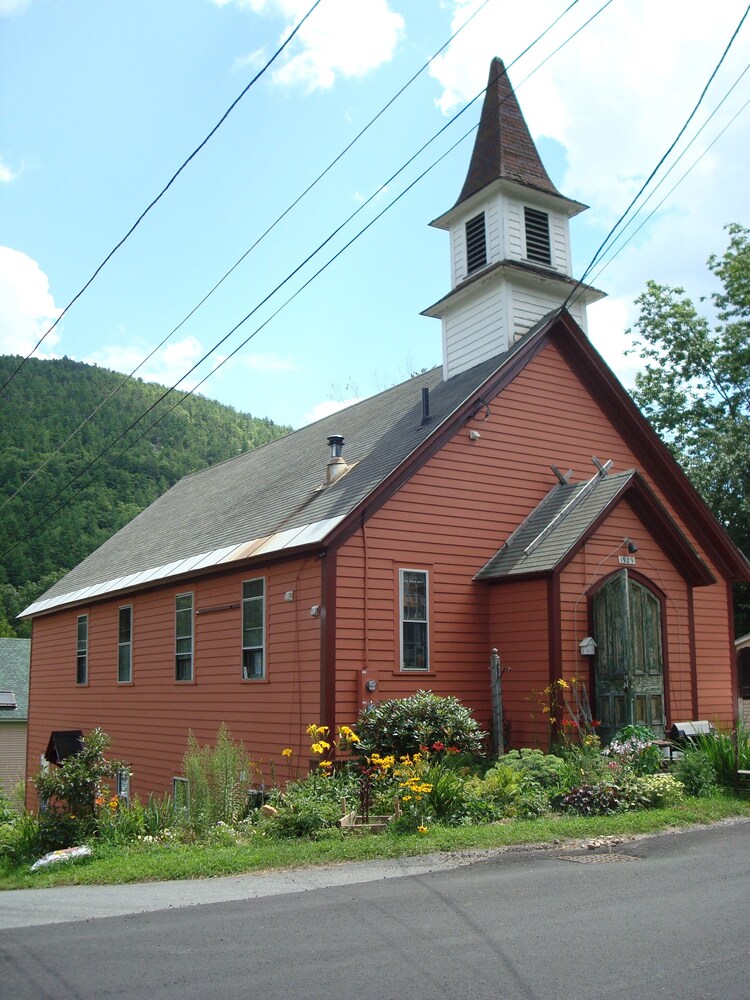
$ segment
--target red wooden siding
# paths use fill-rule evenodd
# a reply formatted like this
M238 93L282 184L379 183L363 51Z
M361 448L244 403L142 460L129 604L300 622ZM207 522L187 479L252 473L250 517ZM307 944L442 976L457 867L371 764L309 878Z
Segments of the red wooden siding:
M355 716L359 694L356 680L364 667L378 682L378 699L407 695L420 687L458 696L474 708L483 726L489 723L489 654L496 644L504 663L518 653L523 632L537 668L523 664L535 676L553 670L541 605L525 608L518 583L495 586L474 583L473 576L556 482L549 466L573 469L574 480L588 480L596 470L590 458L612 459L614 472L637 467L699 552L700 548L648 475L648 456L636 456L553 344L547 345L491 404L463 428L392 497L339 550L337 625L337 721L348 722ZM589 629L585 591L618 565L615 547L632 533L640 548L637 568L667 595L666 623L674 682L670 712L693 717L692 703L690 622L686 584L628 505L623 504L561 577L559 638L565 677L586 667L577 645ZM726 585L720 580L716 585L694 589L698 714L727 724L733 719ZM431 670L427 673L399 671L398 567L429 570L431 594L430 625ZM539 739L541 732L523 717L519 700L513 704L514 741ZM516 616L499 612L503 599L519 605ZM478 441L469 440L469 428L481 432ZM705 554L701 554L719 580L719 574ZM365 563L369 585L364 593Z
M288 773L279 751L291 746L304 769L309 744L303 732L308 723L319 719L320 618L311 617L310 608L320 602L320 568L316 558L211 577L148 592L42 617L35 622L28 757L30 773L35 773L52 730L104 728L113 738L111 754L128 761L134 773L130 791L141 796L170 789L172 776L179 776L189 730L193 731L201 744L212 742L220 724L225 721L236 739L242 739L268 781L270 760L275 761L279 775ZM241 680L241 609L242 581L262 576L266 579L267 681ZM195 593L194 683L175 683L174 618L176 593ZM117 684L117 609L127 602L133 605L133 684ZM76 618L81 613L89 613L89 685L75 685ZM293 601L284 600L285 592L293 591Z

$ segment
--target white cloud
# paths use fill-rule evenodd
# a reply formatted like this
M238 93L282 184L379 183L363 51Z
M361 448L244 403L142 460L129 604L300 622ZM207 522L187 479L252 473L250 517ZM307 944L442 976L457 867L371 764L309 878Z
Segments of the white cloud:
M405 23L401 15L390 9L388 0L324 0L304 24L288 50L289 54L273 72L273 78L277 83L288 86L301 86L309 91L331 88L338 75L345 77L360 77L393 58L396 45L405 32ZM218 6L225 6L232 2L239 8L258 14L282 16L287 22L281 37L286 38L310 7L310 0L213 0ZM248 59L254 60L259 53L255 52Z
M240 357L240 364L253 370L268 371L296 371L299 367L289 359L281 358L276 355L268 353L261 354L252 354Z
M137 371L137 377L171 387L179 382L182 389L193 389L206 372L198 369L190 375L189 380L182 383L182 377L198 360L206 352L198 339L191 336L179 341L171 342ZM142 343L132 341L127 344L118 344L106 345L82 359L89 364L93 364L127 374L135 370L148 352L148 348Z
M0 16L5 16L20 13L30 4L31 0L0 0Z
M16 179L19 175L20 171L14 171L4 163L2 157L0 157L0 184L6 183L10 183Z
M344 400L326 400L318 403L307 413L303 416L303 424L309 424L340 411L356 403L361 402L361 396Z
M28 355L62 310L56 306L49 289L49 279L36 262L25 254L7 247L0 247L0 353L9 354ZM50 356L50 349L60 341L57 327L45 340L36 356Z
M598 9L600 0L583 0L536 46L508 71L533 138L550 137L563 145L567 161L566 175L555 179L564 194L592 206L574 223L573 238L577 275L663 155L689 115L745 11L745 0L729 0L708 10L696 0L636 0L612 5L524 83L526 77L576 28ZM599 323L606 323L612 344L614 323L631 324L636 314L621 315L621 304L640 294L647 279L685 287L694 299L705 293L710 279L704 263L710 252L722 253L727 241L722 227L730 221L746 222L750 216L745 154L750 142L750 111L745 110L683 181L682 176L750 97L750 74L746 75L662 186L636 225L668 194L666 201L600 277L589 280L616 298L613 306L597 305L591 311L592 340L597 341ZM559 14L560 4L549 0L524 7L524 18L510 18L502 5L488 5L430 70L442 88L438 103L446 113L453 111L484 88L491 58L498 54L507 66ZM750 23L745 24L673 158L702 125L745 68ZM451 0L455 28L478 6L478 0ZM633 361L626 359L618 367L626 381L632 377ZM480 102L468 113L476 121Z

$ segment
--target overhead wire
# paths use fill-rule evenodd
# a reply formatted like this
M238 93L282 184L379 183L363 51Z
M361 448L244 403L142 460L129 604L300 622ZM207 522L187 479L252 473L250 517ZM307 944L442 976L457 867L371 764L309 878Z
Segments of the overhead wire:
M722 54L703 88L695 105L670 145L608 233L593 256L591 260L560 308L560 312L567 308L573 296L584 283L588 275L604 252L610 241L663 164L672 152L683 135L697 112L707 92L733 45L750 11L749 4L733 32Z
M439 136L485 93L486 88L482 88L473 99L430 139L342 223L313 251L206 353L170 388L165 391L151 406L105 447L43 505L42 512L90 469L109 451L131 431L243 325L324 247ZM192 394L264 328L292 301L403 197L477 128L476 123L434 161L379 213L358 232L288 298L258 327L190 390L181 395L174 404L154 421L124 449L113 456L99 475L92 477L69 497L54 509L44 523L65 507L140 440L173 409ZM524 82L607 8L614 0L608 0L533 70L524 78ZM577 4L575 0L508 65L508 70L548 33L568 11ZM5 551L10 552L29 537L30 532Z
M21 370L24 365L59 323L73 305L86 291L109 261L117 252L149 213L166 193L182 172L211 139L248 92L285 50L317 7L323 0L314 0L312 5L265 64L245 87L198 146L190 154L175 172L165 186L141 213L131 227L106 256L81 288L62 310L55 320L37 342L29 354L23 358L17 367L0 387L1 394Z
M484 0L440 47L379 110L356 135L254 241L200 300L184 317L111 391L77 426L65 439L0 505L0 512L18 496L96 415L192 317L208 300L240 265L263 241L290 212L300 203L408 88L457 37L492 0ZM580 1L573 0L567 10Z
M688 168L670 188L649 213L618 247L617 246L654 196L718 112L750 69L750 64L748 64L710 114L702 125L672 164L650 194L638 208L626 225L608 247L601 259L609 257L593 275L591 279L594 283L635 237L687 177L750 104L750 99L744 103ZM616 246L615 252L608 256Z

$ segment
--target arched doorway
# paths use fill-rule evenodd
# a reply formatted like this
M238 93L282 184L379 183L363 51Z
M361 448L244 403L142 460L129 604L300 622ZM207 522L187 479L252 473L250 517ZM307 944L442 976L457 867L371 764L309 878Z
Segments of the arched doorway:
M592 599L593 636L597 644L594 679L596 714L601 723L600 732L603 744L608 742L623 725L632 724L649 726L659 737L665 733L665 711L661 600L647 586L629 576L628 571L624 569L611 576L596 592Z

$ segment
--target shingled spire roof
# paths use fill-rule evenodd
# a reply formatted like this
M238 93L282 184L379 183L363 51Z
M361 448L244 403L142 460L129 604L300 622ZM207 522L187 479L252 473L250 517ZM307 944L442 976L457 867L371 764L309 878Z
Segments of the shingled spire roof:
M478 130L466 180L456 206L498 179L513 181L535 189L560 196L543 165L519 106L502 61L495 57L492 61Z

